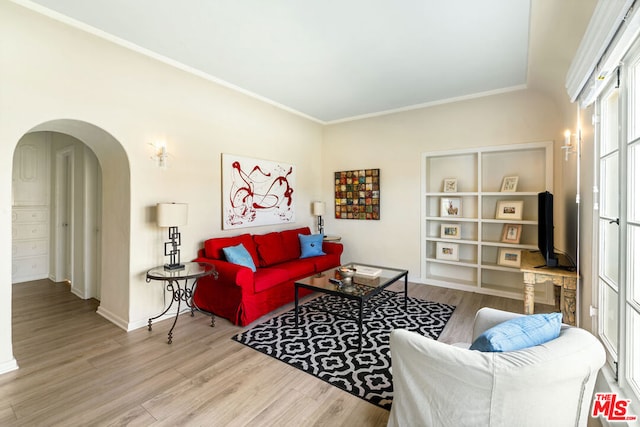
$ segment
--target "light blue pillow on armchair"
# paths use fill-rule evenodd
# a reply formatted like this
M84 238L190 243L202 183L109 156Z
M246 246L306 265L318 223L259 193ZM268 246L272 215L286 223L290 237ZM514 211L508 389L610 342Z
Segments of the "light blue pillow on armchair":
M254 272L256 272L256 267L253 260L251 256L247 250L241 242L239 245L233 246L223 248L223 252L227 261L231 263L243 266L250 268Z
M475 339L469 350L477 350L485 352L501 352L514 351L538 345L554 339L558 337L560 332L562 317L562 313L551 313L547 314L536 314L523 316L514 318L499 324L487 330Z
M325 255L325 254L322 250L322 245L324 236L321 234L308 235L298 234L300 242L301 254L300 258L304 258L316 256Z

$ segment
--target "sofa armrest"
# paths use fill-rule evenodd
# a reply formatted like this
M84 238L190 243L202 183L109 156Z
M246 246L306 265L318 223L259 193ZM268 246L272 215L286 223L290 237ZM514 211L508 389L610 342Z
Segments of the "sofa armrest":
M327 254L334 254L339 256L342 254L343 250L343 246L341 243L333 242L328 242L324 241L322 247L323 251Z
M218 276L217 280L225 283L234 285L247 290L252 293L254 288L254 273L250 268L231 263L226 261L207 258L205 257L199 257L194 260L194 262L205 262L214 265Z
M457 426L490 425L490 413L493 383L491 355L484 353L458 348L403 329L395 329L390 334L390 349L393 372L393 401L388 426L394 427L407 426Z
M480 335L487 330L501 323L514 318L517 317L523 316L523 314L514 313L491 308L487 307L483 307L477 311L474 322L473 328L472 343Z

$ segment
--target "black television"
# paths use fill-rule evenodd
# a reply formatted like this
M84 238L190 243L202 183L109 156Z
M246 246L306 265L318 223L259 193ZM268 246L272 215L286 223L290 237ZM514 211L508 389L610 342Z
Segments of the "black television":
M546 191L538 194L538 247L545 261L545 266L554 267L558 267L558 259L554 252L554 234L553 211L553 196L550 192Z

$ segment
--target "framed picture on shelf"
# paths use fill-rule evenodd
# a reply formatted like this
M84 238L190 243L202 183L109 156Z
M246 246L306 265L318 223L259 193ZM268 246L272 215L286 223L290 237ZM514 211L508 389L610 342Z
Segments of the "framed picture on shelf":
M460 245L446 242L436 242L436 259L444 260L459 261L459 246Z
M503 229L501 241L502 242L506 243L519 244L521 236L522 230L522 224L504 224Z
M441 217L462 217L462 212L461 199L459 198L441 198Z
M516 192L517 190L517 186L519 177L517 176L508 176L503 178L503 184L502 182L501 192Z
M498 256L498 265L506 266L511 267L515 267L519 268L521 263L521 250L517 249L505 248L500 248Z
M457 179L455 178L445 178L443 184L443 192L448 193L458 192L457 191Z
M523 201L498 201L496 211L496 219L518 220L522 220L523 212Z
M460 224L441 224L441 230L440 237L448 239L461 239L461 228Z

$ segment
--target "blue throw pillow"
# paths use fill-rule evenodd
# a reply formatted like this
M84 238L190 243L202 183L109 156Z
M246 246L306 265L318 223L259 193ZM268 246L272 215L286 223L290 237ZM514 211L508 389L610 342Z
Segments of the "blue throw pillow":
M239 245L233 246L223 248L223 252L227 261L231 263L243 266L250 268L254 272L256 272L256 267L253 260L251 256L247 250L241 242Z
M470 348L472 350L477 350L485 352L501 352L514 351L541 344L554 339L558 337L560 332L562 317L562 313L551 313L547 314L535 314L514 318L499 324L487 330L474 341Z
M324 236L321 234L308 235L298 234L300 242L301 254L300 258L314 257L315 256L326 255L322 250L322 245Z

